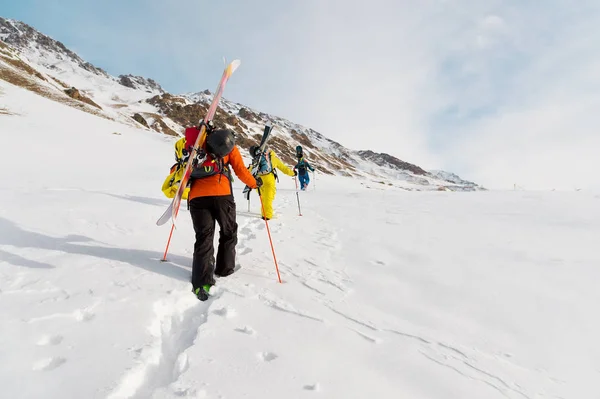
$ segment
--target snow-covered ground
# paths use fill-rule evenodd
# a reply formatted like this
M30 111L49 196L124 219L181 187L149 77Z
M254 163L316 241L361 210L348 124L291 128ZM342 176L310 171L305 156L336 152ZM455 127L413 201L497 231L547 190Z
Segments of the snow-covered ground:
M202 304L191 294L189 281L193 234L188 212L183 208L166 263L160 261L170 226L156 227L155 222L169 202L159 190L173 160L173 138L102 119L0 82L0 108L11 114L0 114L0 397L5 398L425 398L576 398L600 398L600 317L600 250L600 195L583 192L407 192L376 184L368 186L347 178L317 175L310 190L299 194L303 216L299 216L293 180L282 176L275 205L277 218L269 222L283 282L278 284L264 221L256 217L260 205L253 194L249 212L236 181L239 231L238 272L217 282L212 299Z

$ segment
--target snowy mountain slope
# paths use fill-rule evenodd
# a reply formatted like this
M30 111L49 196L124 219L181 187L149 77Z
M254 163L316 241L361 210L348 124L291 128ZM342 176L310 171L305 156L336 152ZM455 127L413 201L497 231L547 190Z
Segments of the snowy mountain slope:
M198 122L212 98L210 91L175 96L165 92L159 84L153 80L129 75L111 76L101 69L87 62L59 42L39 32L22 22L0 18L0 37L23 61L23 68L32 69L42 77L31 76L27 87L45 86L45 80L53 84L56 93L49 97L63 101L66 90L76 91L76 101L67 100L69 104L88 108L76 103L82 100L94 107L93 113L134 126L140 126L172 136L180 135L184 127ZM247 149L261 133L266 122L272 121L279 125L270 144L288 164L295 164L294 147L299 144L303 146L310 159L321 172L327 174L359 177L363 184L380 183L412 190L431 190L444 189L456 191L472 191L483 189L472 183L466 184L444 179L444 175L435 175L386 154L376 154L369 151L352 151L311 129L281 118L253 110L241 104L224 100L217 116L220 122L236 130L240 146Z
M467 181L463 179L462 179L457 175L453 173L448 172L439 170L433 170L428 172L430 173L430 174L438 178L438 179L458 184L459 185L470 186L468 185L475 186L477 185L473 182Z
M294 123L286 119L266 114L224 99L221 106L234 122L228 124L233 128L238 127L237 133L246 139L246 129L238 128L247 126L249 122L263 124L269 121L275 123L278 128L274 131L274 136L280 140L270 144L286 162L295 163L294 156L294 149L296 145L301 144L309 159L322 171L327 174L360 177L372 182L394 185L398 187L419 190L433 190L446 189L452 191L475 191L484 189L474 183L463 180L450 173L430 173L415 165L400 160L388 154L379 154L369 150L361 151L353 151L311 129ZM182 97L190 104L198 103L208 104L212 97L209 90L198 93L188 93ZM260 128L251 130L252 135L260 133ZM163 109L168 114L169 109ZM453 178L446 180L446 176ZM168 98L167 103L172 99ZM181 97L176 97L180 101Z
M9 49L19 57L22 62L19 68L24 75L24 69L34 70L38 76L34 76L28 87L44 85L49 81L54 87L52 98L61 98L65 91L75 89L84 97L93 102L100 111L95 113L107 118L127 123L133 126L138 125L131 117L137 113L145 113L152 114L156 111L154 107L140 101L165 91L153 80L129 75L116 78L109 75L104 70L84 61L76 54L68 49L61 43L39 32L22 22L0 18L0 36ZM169 121L164 121L168 125L174 125Z
M23 22L0 18L0 39L16 49L26 58L38 66L45 68L50 74L56 77L67 76L75 85L84 89L97 85L104 86L108 83L115 83L136 90L124 92L131 94L136 93L139 97L141 92L156 94L165 92L155 80L129 75L121 75L117 78L113 77L103 70L85 61L75 53L67 48L61 43L39 32Z
M72 98L68 93L70 91L60 82L51 78L32 67L26 62L11 48L0 41L0 79L25 88L45 97L71 106L99 116L104 116L98 109L97 105L86 97L82 96L76 91L79 99Z
M282 177L275 203L277 218L269 222L284 284L277 283L264 222L257 218L259 203L252 195L249 212L238 181L234 184L239 227L238 260L241 269L228 278L218 280L213 299L203 304L192 296L189 283L193 232L187 211L183 207L166 264L160 261L169 229L153 225L168 203L158 189L167 171L157 160L172 157L172 138L86 113L0 80L1 137L0 204L0 396L10 398L309 398L512 398L597 398L600 351L596 343L600 328L596 314L600 257L594 243L600 234L600 197L582 193L476 192L467 196L438 192L407 192L387 185L372 191L340 176L318 175L312 190L300 193L303 217L298 216L293 179ZM27 149L31 162L24 162L18 148ZM143 146L145 157L131 157Z
M94 66L80 58L79 56L67 48L60 42L40 33L30 26L19 21L6 19L0 17L0 39L10 45L35 58L46 60L53 60L55 63L50 63L46 61L46 67L55 68L57 63L62 62L69 62L84 70L96 75L100 75L109 78L109 75L103 70Z

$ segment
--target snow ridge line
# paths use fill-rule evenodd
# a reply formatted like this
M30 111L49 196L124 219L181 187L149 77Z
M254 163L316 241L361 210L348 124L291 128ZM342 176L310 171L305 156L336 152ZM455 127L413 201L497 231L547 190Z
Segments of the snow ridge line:
M193 345L198 335L198 328L207 321L207 314L213 299L205 302L198 301L191 292L187 292L182 290L172 296L157 301L154 305L155 319L148 329L155 338L151 344L137 350L140 354L139 364L125 373L119 385L106 399L135 398L145 398L152 397L155 391L167 387L178 379L188 369L188 359L185 351Z

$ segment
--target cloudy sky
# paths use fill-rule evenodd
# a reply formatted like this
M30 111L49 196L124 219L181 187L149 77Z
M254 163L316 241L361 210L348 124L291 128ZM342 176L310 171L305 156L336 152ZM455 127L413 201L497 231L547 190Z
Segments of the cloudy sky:
M87 60L115 75L133 73L156 79L168 91L178 93L213 89L222 71L222 57L242 59L242 64L228 85L225 97L310 127L351 148L386 152L428 169L446 169L491 188L513 188L513 184L532 189L600 188L600 0L372 0L368 1L346 0L218 0L127 0L0 0L0 15L24 21L67 45Z

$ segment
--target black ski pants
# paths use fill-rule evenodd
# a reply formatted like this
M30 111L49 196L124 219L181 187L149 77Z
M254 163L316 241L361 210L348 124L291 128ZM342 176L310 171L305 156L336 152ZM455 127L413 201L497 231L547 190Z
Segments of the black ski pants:
M197 197L190 200L189 205L195 233L195 240L192 270L192 284L194 289L207 284L213 285L215 282L213 272L218 276L226 276L234 272L237 240L236 206L233 195L217 196ZM220 227L216 266L214 256L214 246L215 220Z

